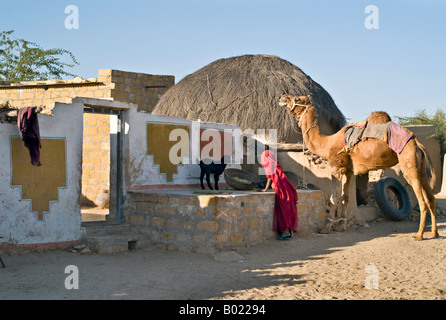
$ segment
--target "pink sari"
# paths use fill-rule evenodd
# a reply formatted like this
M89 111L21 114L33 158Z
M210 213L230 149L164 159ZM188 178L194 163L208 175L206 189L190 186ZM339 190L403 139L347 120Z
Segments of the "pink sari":
M277 156L272 152L266 149L261 156L261 164L265 169L266 177L272 179L272 187L275 193L275 206L273 220L273 230L282 233L289 230L292 231L297 232L298 223L297 212L297 203L298 197L296 189L286 176L281 167L277 159Z

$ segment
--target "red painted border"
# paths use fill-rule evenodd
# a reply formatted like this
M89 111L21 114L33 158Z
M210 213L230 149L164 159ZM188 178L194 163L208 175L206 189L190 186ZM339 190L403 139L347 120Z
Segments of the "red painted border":
M15 254L19 254L27 252L42 251L62 249L66 249L75 245L81 241L79 240L75 240L71 241L51 242L47 243L27 244L0 243L0 253Z

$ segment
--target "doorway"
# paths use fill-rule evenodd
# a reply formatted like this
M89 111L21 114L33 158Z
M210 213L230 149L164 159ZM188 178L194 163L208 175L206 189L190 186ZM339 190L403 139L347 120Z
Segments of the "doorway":
M82 220L83 223L114 221L119 220L122 215L120 203L121 199L119 184L121 139L120 131L121 119L121 111L94 107L84 106L83 125L82 179L81 182L81 198L80 200Z

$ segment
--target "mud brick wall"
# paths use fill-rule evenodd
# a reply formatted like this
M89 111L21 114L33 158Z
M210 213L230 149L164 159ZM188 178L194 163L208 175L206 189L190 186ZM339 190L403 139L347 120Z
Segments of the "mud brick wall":
M163 190L158 193L153 191L145 192L131 192L129 201L124 213L126 222L150 238L153 243L166 245L170 249L177 249L181 251L205 253L211 253L221 250L238 248L257 244L276 235L272 230L272 225L275 196L273 192L263 193L256 192L240 193L232 195L199 195L167 193ZM325 218L325 195L323 191L305 191L299 194L299 231L315 230L318 224L322 223Z

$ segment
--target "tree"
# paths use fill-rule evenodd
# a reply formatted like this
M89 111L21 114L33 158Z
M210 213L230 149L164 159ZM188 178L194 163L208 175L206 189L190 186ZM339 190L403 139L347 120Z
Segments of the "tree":
M71 68L79 64L71 52L67 50L58 48L45 50L36 43L27 41L22 39L14 39L10 37L14 32L14 30L0 32L0 80L16 82L21 81L46 80L53 79L60 79L64 76L74 77L75 75L66 71L66 68ZM68 57L69 62L64 62L61 58Z
M435 134L430 137L438 138L440 145L441 157L443 157L446 152L446 114L444 110L439 107L432 116L429 116L425 110L417 111L414 117L397 117L400 125L434 125L435 129Z

